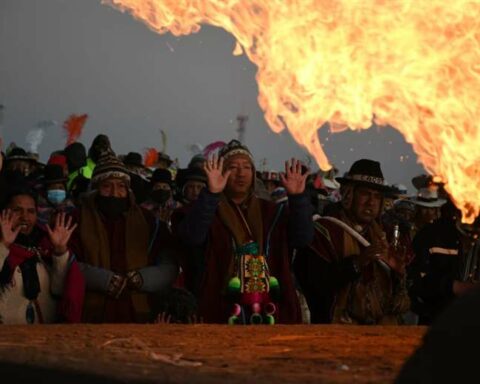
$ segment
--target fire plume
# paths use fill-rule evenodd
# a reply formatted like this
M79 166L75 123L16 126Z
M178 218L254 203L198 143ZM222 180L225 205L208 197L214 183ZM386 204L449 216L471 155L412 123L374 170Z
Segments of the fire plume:
M73 143L81 136L84 125L88 117L88 114L78 115L73 114L64 122L63 127L67 134L67 139L66 146L67 146Z
M278 132L287 128L298 143L307 148L324 170L331 167L318 139L318 129L327 121L333 131L367 129L374 123L380 126L394 126L411 143L420 161L430 173L442 179L467 222L471 222L480 211L480 14L480 1L469 0L301 0L104 0L121 11L127 11L158 33L170 32L177 36L198 32L202 23L224 28L236 38L235 54L245 53L258 68L257 79L259 90L258 101L272 130Z

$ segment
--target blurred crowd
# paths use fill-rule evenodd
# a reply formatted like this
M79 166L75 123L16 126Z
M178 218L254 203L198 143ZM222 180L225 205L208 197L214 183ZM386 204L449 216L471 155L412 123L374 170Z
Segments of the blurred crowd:
M145 323L149 322L250 324L305 323L429 325L452 301L477 287L480 251L478 219L473 225L462 224L459 212L441 184L428 175L420 175L411 181L416 193L411 195L403 184L386 184L380 162L361 158L342 176L336 170L312 172L297 159L286 160L283 170L259 170L250 150L237 139L223 144L214 152L196 154L185 168L181 168L165 153L155 151L153 163L146 166L144 156L135 152L117 156L106 135L97 135L88 149L79 141L51 154L45 163L18 146L11 145L0 158L0 323L11 324L57 323Z

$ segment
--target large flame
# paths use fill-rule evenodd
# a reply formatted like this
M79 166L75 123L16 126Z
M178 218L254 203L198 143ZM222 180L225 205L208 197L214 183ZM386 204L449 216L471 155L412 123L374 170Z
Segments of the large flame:
M306 147L324 170L330 166L318 139L318 128L328 121L334 131L369 128L373 122L379 125L391 125L402 133L428 171L446 182L446 187L463 213L464 220L470 223L480 210L480 1L461 0L177 0L104 0L121 11L128 11L158 33L170 32L176 35L184 35L199 31L201 23L220 27L231 33L237 40L236 54L244 52L258 68L259 103L272 130L279 133L286 127L298 143Z

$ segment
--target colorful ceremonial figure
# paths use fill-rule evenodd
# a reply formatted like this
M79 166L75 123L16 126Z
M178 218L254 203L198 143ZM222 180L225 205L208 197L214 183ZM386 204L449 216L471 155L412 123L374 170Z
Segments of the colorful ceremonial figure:
M123 163L111 152L106 152L99 157L92 178L92 192L83 200L79 214L79 226L73 244L86 280L87 291L83 316L85 322L100 323L148 322L151 318L152 295L170 287L177 276L178 267L171 250L170 234L165 224L156 219L147 211L138 206L129 187L130 176Z
M294 264L295 273L309 305L312 323L371 324L398 324L402 314L408 310L410 305L405 283L405 259L406 249L398 244L389 244L387 235L378 223L384 196L388 189L385 185L379 162L363 159L354 163L345 177L336 179L342 184L342 204L335 216L325 216L316 219L314 241L309 247L298 252Z
M30 324L62 322L80 322L84 292L84 281L78 265L66 246L75 227L64 213L57 215L55 221L51 226L41 227L37 222L37 209L35 197L29 189L19 189L10 193L7 199L7 205L0 215L1 240L0 249L0 323L9 324Z
M249 150L238 141L234 140L223 147L219 158L212 158L205 165L208 185L193 204L174 213L173 224L174 231L181 240L190 247L188 263L186 270L187 281L193 281L193 290L198 298L199 316L209 323L253 324L296 323L302 320L290 268L290 258L293 248L307 245L313 239L312 212L307 196L303 195L307 174L302 175L300 162L292 160L286 167L286 174L281 178L289 196L289 204L276 205L272 202L260 199L255 194L254 182L255 172L253 159Z

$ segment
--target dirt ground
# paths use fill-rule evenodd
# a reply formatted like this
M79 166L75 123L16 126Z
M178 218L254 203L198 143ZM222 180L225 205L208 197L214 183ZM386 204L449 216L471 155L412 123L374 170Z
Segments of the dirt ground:
M111 383L130 382L153 383L344 383L392 382L405 360L420 343L426 328L416 327L279 326L168 325L84 325L0 326L0 372L14 378L16 382L28 382L34 379L36 383L70 382Z

